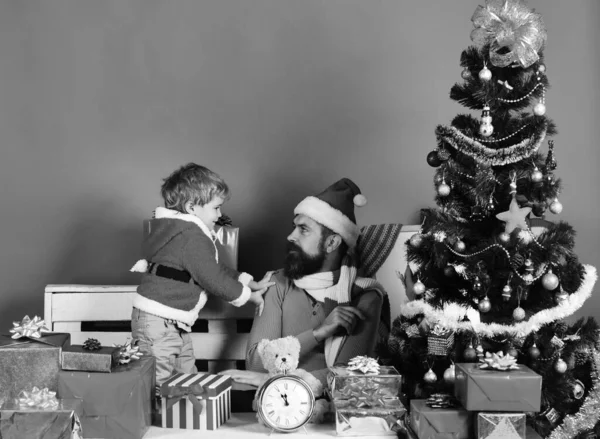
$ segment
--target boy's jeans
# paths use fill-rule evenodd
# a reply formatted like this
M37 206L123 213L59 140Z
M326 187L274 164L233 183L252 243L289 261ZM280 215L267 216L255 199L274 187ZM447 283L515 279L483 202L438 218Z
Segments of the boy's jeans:
M138 341L138 345L143 353L156 359L156 378L157 392L160 392L160 387L172 374L180 372L185 373L196 373L195 358L190 334L183 330L178 328L175 321L165 319L145 312L134 307L132 313L132 338Z

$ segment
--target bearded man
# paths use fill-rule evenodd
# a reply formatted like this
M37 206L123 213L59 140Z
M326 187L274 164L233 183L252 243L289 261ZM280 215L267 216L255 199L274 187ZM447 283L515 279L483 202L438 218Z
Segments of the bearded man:
M360 230L356 223L354 207L366 205L366 200L355 183L345 177L315 196L310 196L301 201L294 210L293 231L287 238L288 242L287 253L283 270L276 272L271 279L275 283L264 295L265 305L262 315L255 317L247 346L246 371L224 371L239 383L258 385L267 375L257 351L257 345L263 339L275 339L292 335L297 337L301 346L299 367L310 372L325 384L329 367L337 363L345 363L354 356L361 355L373 356L377 343L388 335L380 328L389 326L389 310L387 314L387 322L382 322L382 307L387 299L383 288L373 279L357 277L355 249Z

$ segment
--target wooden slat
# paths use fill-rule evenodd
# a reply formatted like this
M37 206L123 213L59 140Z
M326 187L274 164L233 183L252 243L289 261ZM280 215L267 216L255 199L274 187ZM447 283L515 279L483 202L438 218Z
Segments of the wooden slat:
M208 333L231 334L237 334L237 321L234 319L230 319L228 320L208 320Z
M234 335L228 334L192 333L191 335L196 359L217 360L245 360L246 346L248 338L248 334L236 334ZM118 344L122 344L131 338L131 334L127 332L71 332L71 344L82 345L89 338L96 338L103 346L110 346L114 343Z
M81 330L81 322L55 322L52 327L51 330L55 332L71 333L76 332L80 332Z
M112 292L128 292L135 293L137 290L137 285L96 285L74 284L50 284L45 287L45 293L66 293L70 292L83 293L87 292L91 293L93 292L97 293Z

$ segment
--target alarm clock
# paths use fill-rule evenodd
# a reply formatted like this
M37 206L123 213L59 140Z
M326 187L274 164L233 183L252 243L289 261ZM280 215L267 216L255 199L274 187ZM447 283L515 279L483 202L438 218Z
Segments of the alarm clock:
M257 412L260 419L265 425L273 430L280 432L292 432L304 426L310 419L315 408L315 397L311 388L304 380L297 376L293 375L279 374L268 379L258 392L257 399Z

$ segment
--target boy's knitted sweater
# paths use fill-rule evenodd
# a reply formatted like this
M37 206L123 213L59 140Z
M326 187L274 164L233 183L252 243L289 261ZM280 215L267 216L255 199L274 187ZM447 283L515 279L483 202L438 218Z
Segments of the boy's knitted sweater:
M247 285L252 278L249 274L238 272L218 262L218 254L214 235L202 221L193 215L186 214L160 207L155 210L155 219L151 220L151 233L144 239L142 252L145 260L139 261L131 271L143 271L142 279L133 302L133 306L151 314L181 322L189 326L193 325L206 301L206 292L225 300L235 306L242 306L248 301L251 292ZM147 263L154 263L189 272L195 283L188 283L157 276L147 272Z

